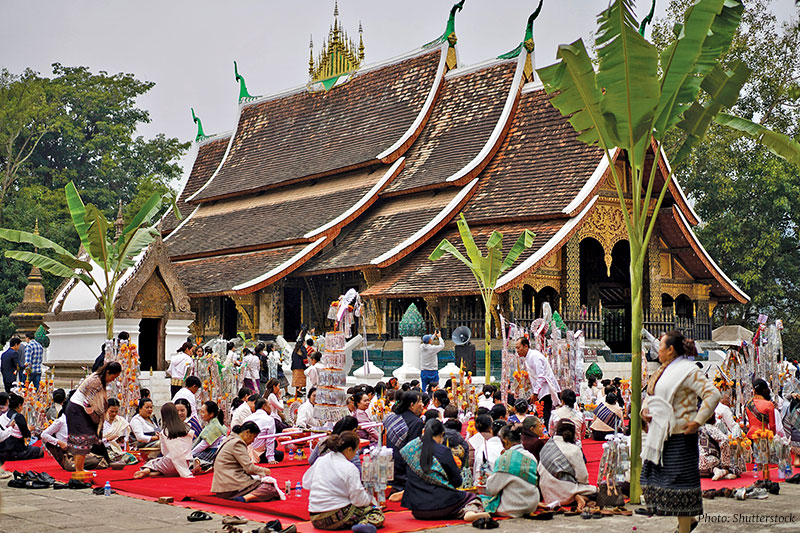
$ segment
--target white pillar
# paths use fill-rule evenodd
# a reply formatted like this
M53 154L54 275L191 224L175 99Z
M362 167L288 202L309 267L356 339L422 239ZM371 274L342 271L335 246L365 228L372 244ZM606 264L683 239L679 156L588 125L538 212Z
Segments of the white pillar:
M187 320L171 319L166 322L165 329L165 359L167 363L171 360L172 354L176 353L181 346L187 339L190 334L189 328L193 320Z
M421 342L421 337L415 336L408 336L402 338L403 344L403 365L392 373L394 377L401 381L409 381L415 379L419 379L421 373L419 368L420 362L420 356L419 354Z

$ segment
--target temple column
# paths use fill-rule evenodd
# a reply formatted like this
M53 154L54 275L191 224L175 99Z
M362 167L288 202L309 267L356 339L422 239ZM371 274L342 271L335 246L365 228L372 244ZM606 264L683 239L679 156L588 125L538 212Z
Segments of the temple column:
M389 301L376 298L369 298L364 300L367 318L367 332L375 335L384 336L387 334L387 319L386 315L388 311ZM380 269L374 268L368 268L361 271L367 288L371 287L375 283L381 279Z
M659 240L657 235L653 235L648 245L647 255L648 269L649 310L652 312L657 312L661 311L662 305L661 296L662 292L661 281L660 248Z
M523 308L522 295L522 289L518 287L510 289L507 293L507 304L509 315L509 319L513 321L517 320L516 315L517 313L521 313Z
M269 286L260 292L258 300L258 333L266 335L282 335L284 326L283 320L284 316L283 311L283 279Z
M565 263L563 279L564 291L562 298L566 303L564 311L566 316L571 318L577 316L580 306L580 278L581 274L580 269L580 238L578 234L574 234L567 242L565 246Z

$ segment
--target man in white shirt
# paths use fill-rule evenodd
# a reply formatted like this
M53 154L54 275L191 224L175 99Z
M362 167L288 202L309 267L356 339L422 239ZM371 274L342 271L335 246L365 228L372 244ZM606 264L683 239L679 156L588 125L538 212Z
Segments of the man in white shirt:
M439 379L438 353L446 346L438 329L434 335L424 335L420 347L419 356L420 354L420 371L421 389L423 392L427 391L428 384L435 381L438 385ZM432 344L434 337L439 341L436 345Z
M197 407L196 394L202 385L201 380L196 376L191 375L186 378L183 387L173 394L172 403L181 398L186 400L189 402L191 409L191 417L197 417L199 412Z
M545 356L539 351L530 349L529 340L524 337L517 340L515 347L518 356L526 358L526 368L531 382L533 395L532 397L533 401L537 401L541 400L543 405L543 416L545 427L548 427L551 412L554 405L558 405L558 395L561 389L556 380L549 362Z
M171 389L170 394L174 397L177 392L184 386L184 381L188 375L193 374L192 368L193 362L191 355L193 349L193 345L187 341L181 347L171 358L167 373L171 380ZM193 412L196 412L193 404L192 406Z
M270 408L268 403L264 398L260 398L255 401L255 410L245 421L252 421L259 427L260 433L255 439L249 447L251 456L255 463L260 463L262 454L265 456L266 462L273 465L283 459L283 452L275 450L275 436L276 431L275 420L270 414Z

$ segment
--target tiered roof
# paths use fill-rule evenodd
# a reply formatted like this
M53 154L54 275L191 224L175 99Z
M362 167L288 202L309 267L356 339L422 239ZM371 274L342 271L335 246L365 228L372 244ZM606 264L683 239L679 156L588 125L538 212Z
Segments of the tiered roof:
M435 265L426 258L442 237L458 243L453 219L462 209L471 226L480 236L498 229L511 244L525 227L536 232L535 243L500 280L499 291L508 289L563 246L592 211L609 170L602 150L583 144L565 118L552 106L540 84L530 81L532 37L505 58L467 68L455 67L454 7L445 38L396 60L350 72L325 92L304 86L272 97L254 99L241 104L236 129L231 136L201 143L192 173L181 196L181 210L191 214L164 239L178 273L192 296L250 293L291 274L301 276L368 269L380 271L380 279L364 294L379 297L477 293L470 271L455 260L444 259ZM713 279L712 292L720 300L746 298L699 247L690 227L698 222L678 185L672 183L666 204L675 215L659 220L667 240L695 245L697 261L687 261L698 279ZM665 158L658 154L663 175L667 174Z

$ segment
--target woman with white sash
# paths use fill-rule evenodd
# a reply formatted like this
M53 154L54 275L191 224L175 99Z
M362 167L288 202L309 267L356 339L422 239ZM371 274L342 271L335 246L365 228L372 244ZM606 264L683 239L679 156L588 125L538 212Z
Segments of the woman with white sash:
M642 419L650 426L641 453L643 464L641 478L642 492L649 511L657 515L678 517L679 533L688 533L696 521L693 517L703 513L699 466L698 428L712 415L720 397L720 393L711 380L686 356L697 355L693 340L686 339L680 331L674 330L661 337L658 357L661 365L649 381L642 409ZM698 397L703 400L698 410L697 403Z

